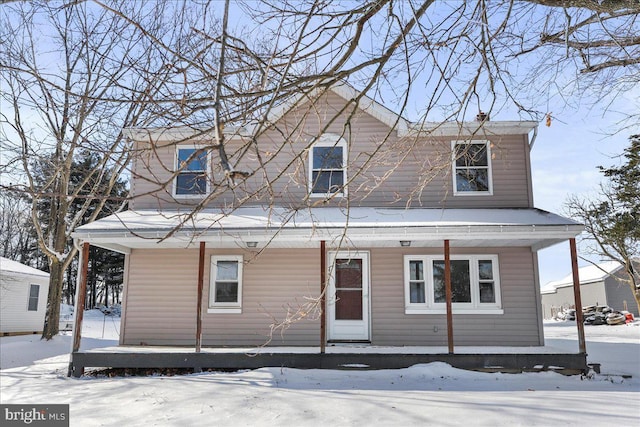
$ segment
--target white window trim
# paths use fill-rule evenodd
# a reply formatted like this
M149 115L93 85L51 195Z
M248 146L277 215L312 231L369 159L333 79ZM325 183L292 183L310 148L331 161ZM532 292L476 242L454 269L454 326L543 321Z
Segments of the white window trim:
M310 197L315 198L342 197L346 197L348 192L347 187L348 180L347 175L348 154L346 141L338 135L329 133L320 136L311 146L309 151L308 174L308 189ZM342 192L330 193L314 193L313 190L313 152L315 147L342 147L343 151L343 163L342 167L343 175L343 183Z
M191 144L181 144L175 146L174 154L174 171L176 175L173 180L172 191L172 195L174 198L187 199L198 199L202 198L211 191L209 179L206 179L206 189L204 194L177 194L177 179L181 172L179 172L178 151L181 149L206 149L203 145ZM207 163L204 172L207 177L209 176L212 158L210 150L206 150L206 157Z
M455 140L451 142L452 156L452 170L453 192L454 196L482 196L493 195L492 159L491 152L491 143L487 140L479 140L461 141ZM463 145L465 144L484 144L486 147L488 175L488 191L458 191L457 188L456 148L457 145Z
M475 254L473 255L451 255L450 260L468 260L470 265L471 287L471 303L452 303L452 310L454 314L504 314L501 302L501 292L498 254ZM404 281L405 303L405 314L446 314L446 303L434 303L433 260L444 260L444 255L404 255ZM495 303L480 303L480 297L478 265L479 260L492 260L495 299ZM425 303L410 303L410 261L422 261L425 284Z
M243 255L214 256L211 256L209 288L209 303L207 313L217 313L238 314L242 313L242 299L243 265ZM217 274L217 261L236 261L238 264L238 301L234 303L219 303L215 302L215 285Z
M40 285L38 284L30 284L27 299L27 311L30 312L35 312L39 311L40 299ZM31 304L32 297L31 296L31 290L33 286L37 287L37 294L35 298L35 310L30 310L29 308Z

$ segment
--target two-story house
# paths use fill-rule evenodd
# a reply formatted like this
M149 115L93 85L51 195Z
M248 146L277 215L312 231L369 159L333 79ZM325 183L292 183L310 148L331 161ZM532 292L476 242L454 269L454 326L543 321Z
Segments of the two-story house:
M129 129L136 153L132 171L130 210L78 227L74 239L127 254L120 345L231 346L324 346L336 342L359 342L383 346L446 346L452 337L456 346L540 346L544 344L537 256L537 250L574 237L582 231L580 223L534 208L530 156L537 123L518 121L479 121L437 124L409 122L366 96L355 106L356 91L346 86L336 86L322 94L318 91L295 99L271 113L266 127L224 128L226 154L236 176L233 186L220 167L220 152L211 134L183 129Z

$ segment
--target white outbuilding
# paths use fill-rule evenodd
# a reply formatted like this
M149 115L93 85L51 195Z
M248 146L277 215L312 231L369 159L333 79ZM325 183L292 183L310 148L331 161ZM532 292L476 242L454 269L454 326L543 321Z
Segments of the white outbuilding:
M607 261L599 264L582 267L578 270L581 293L581 301L583 307L594 305L598 306L607 305L616 310L626 310L638 316L639 310L622 265L616 261ZM573 276L570 274L560 280L549 282L541 289L541 299L545 318L552 318L558 310L574 307Z
M49 274L42 271L0 256L0 335L41 333L43 329L49 284Z

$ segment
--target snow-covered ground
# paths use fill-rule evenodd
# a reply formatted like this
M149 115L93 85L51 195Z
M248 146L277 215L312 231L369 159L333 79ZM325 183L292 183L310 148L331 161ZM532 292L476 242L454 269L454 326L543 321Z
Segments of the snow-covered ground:
M588 363L600 363L602 374L625 375L631 375L640 383L640 319L631 324L614 326L604 325L585 325L585 330L588 358ZM545 343L555 348L563 349L568 352L577 352L578 348L577 339L577 329L575 321L562 322L550 321L545 321Z
M71 332L61 332L61 334L48 341L42 341L38 335L9 336L0 338L0 369L32 365L35 361L61 355L68 355L71 350L71 343L72 339ZM83 317L83 330L81 344L83 350L117 345L120 325L120 317L104 316L99 310L87 310Z
M168 377L162 376L71 379L66 377L70 336L60 336L47 343L34 336L0 338L0 399L2 403L70 403L71 426L200 426L216 425L225 426L329 425L338 426L365 425L386 426L433 425L446 426L461 425L569 425L584 426L586 422L610 425L640 425L640 322L624 326L585 326L589 361L601 363L603 374L588 379L577 376L566 377L552 372L520 374L494 374L463 371L442 363L434 363L396 370L364 371L308 370L270 368L234 373L207 373ZM117 340L117 320L97 312L88 312L85 316L83 348L113 346ZM575 322L549 322L544 324L547 341L554 347L573 352L577 350Z

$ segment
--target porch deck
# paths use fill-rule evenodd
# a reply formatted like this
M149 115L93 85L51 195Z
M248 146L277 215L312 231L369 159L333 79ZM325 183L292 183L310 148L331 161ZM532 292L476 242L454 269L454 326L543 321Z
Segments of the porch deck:
M80 378L86 368L190 368L197 372L203 369L256 369L264 367L284 367L305 369L396 369L409 367L413 365L440 361L462 369L496 372L518 372L551 370L566 374L576 374L588 371L586 353L569 353L549 346L539 347L457 347L454 354L448 354L447 347L391 347L354 344L328 345L324 354L316 347L204 348L198 353L191 347L122 346L72 352L71 375Z

